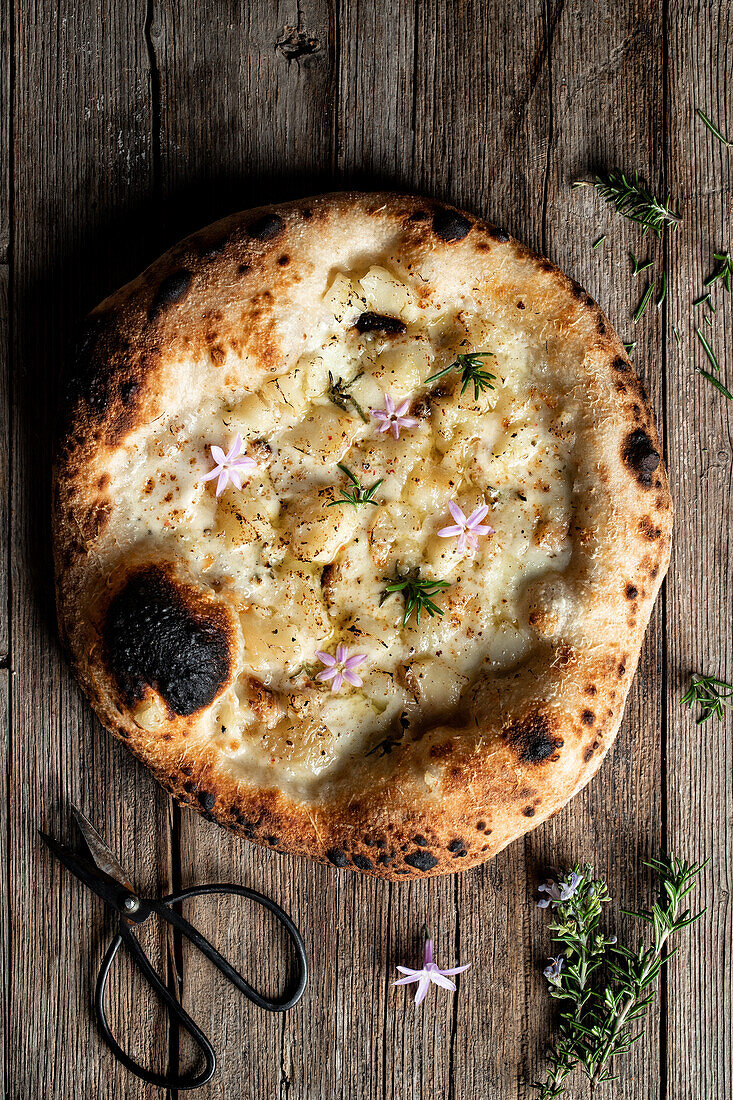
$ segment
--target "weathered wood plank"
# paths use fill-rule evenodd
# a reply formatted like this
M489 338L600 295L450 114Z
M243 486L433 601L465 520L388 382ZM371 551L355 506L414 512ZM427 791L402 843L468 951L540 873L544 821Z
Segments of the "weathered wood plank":
M705 915L689 932L670 970L666 1073L668 1100L718 1095L733 1078L733 1045L730 1022L733 1006L733 908L730 901L733 854L730 823L733 812L733 744L730 720L698 727L679 701L693 671L733 680L733 650L730 627L733 612L733 580L731 482L733 444L730 403L693 369L711 369L694 329L699 326L716 350L722 379L733 390L733 312L731 299L718 284L713 293L716 315L691 304L714 268L713 254L733 246L733 155L695 117L695 107L703 109L729 135L733 134L733 101L730 94L730 75L733 64L733 12L729 4L669 3L668 115L666 137L670 189L681 198L684 224L669 244L670 304L667 312L668 444L678 516L673 563L668 585L669 643L667 674L668 737L667 826L670 848L692 860L711 859L693 903L708 906ZM683 342L678 346L670 326L676 326ZM713 327L703 322L707 312Z
M8 307L8 297L11 220L10 183L11 82L10 11L9 4L0 4L0 661L7 661L9 640L8 605L8 530L9 514L8 510L9 418L10 409L8 396L9 348L10 333Z
M59 426L62 362L72 328L98 299L146 261L151 114L146 55L141 33L145 17L145 3L109 3L98 9L70 0L55 4L26 0L15 6L15 46L13 224L13 540L12 584L13 644L12 738L9 755L10 923L10 1018L8 1087L12 1096L148 1097L150 1088L118 1067L97 1037L90 1011L95 973L112 927L99 902L54 864L37 837L39 826L62 838L71 837L68 802L81 806L119 852L132 875L146 891L167 888L167 802L148 775L95 723L60 654L56 637L49 542L50 444ZM130 1049L164 1067L169 1052L165 1023L158 1006L149 1004L141 982L126 975L112 992L123 1034L132 1030ZM166 968L164 941L151 932L144 937L156 965Z
M0 1049L3 1053L0 1063L0 1096L10 1096L10 1081L7 1073L6 1056L10 1019L9 1003L10 993L10 945L9 904L11 892L7 837L7 830L0 832ZM6 668L0 671L0 803L7 806L8 786L8 766L10 731L9 709L10 673Z
M662 246L606 206L592 189L572 191L572 183L599 166L638 170L656 185L664 173L658 137L663 125L663 5L637 0L621 5L603 1L579 6L553 2L548 8L551 39L549 50L552 133L546 171L543 248L559 266L580 282L599 303L624 341L637 341L632 356L655 409L661 433L664 426L661 312L652 307L635 326L631 317L645 287L644 276L632 277L629 253L654 260L657 276L662 266ZM552 954L545 914L535 908L536 887L549 869L587 861L606 879L614 900L612 931L636 944L638 930L618 913L619 907L638 908L650 901L651 878L642 861L659 854L662 843L662 758L664 617L661 599L656 605L618 739L595 779L563 812L527 838L528 892L532 910L526 929L530 954L526 994L528 1005L543 1007L531 1032L524 1078L536 1081L542 1067L551 1014L541 970L542 956ZM657 1097L659 1090L659 1007L654 1008L645 1037L623 1061L613 1094L627 1100ZM587 1095L587 1085L579 1080L572 1095ZM605 242L594 251L592 245L605 233Z

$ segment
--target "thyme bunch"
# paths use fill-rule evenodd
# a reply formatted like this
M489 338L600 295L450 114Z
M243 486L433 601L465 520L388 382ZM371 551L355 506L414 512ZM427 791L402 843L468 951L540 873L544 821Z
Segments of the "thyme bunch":
M578 1066L594 1088L615 1077L611 1063L616 1056L626 1053L644 1032L635 1026L645 1016L656 995L653 987L667 958L676 952L667 952L668 939L694 922L701 914L692 915L682 906L704 864L690 864L672 855L649 863L661 881L658 896L649 909L626 913L651 927L651 942L633 950L604 935L599 928L602 906L610 900L605 882L594 879L592 868L576 866L563 882L549 882L542 887L549 896L538 904L553 907L552 939L562 947L558 955L544 971L551 996L564 1006L560 1014L558 1039L549 1054L547 1079L535 1084L539 1100L550 1100L567 1092L565 1082L572 1071Z
M632 178L617 168L597 173L591 181L576 181L572 187L592 186L596 188L601 196L625 217L642 225L645 232L651 229L658 238L662 237L665 228L670 224L675 229L682 221L679 211L673 209L670 195L664 200L658 199L636 171Z

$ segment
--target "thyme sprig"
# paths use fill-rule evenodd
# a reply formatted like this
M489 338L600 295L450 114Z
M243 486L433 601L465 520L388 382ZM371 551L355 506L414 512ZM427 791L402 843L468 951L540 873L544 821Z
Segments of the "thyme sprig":
M333 404L347 412L353 409L364 423L368 423L369 419L354 396L347 391L361 378L364 372L360 371L351 380L346 383L342 377L334 378L330 370L328 373L329 383L325 394Z
M660 878L660 893L649 909L625 913L649 925L652 931L651 943L634 951L599 932L601 906L610 899L604 882L594 879L592 868L576 866L564 882L546 885L556 890L551 896L555 915L551 928L554 941L561 945L560 953L545 970L551 996L564 1004L559 1023L559 1037L548 1057L549 1071L546 1080L535 1085L540 1100L549 1100L564 1094L566 1079L577 1065L591 1083L591 1089L615 1077L610 1063L618 1055L626 1053L644 1032L633 1027L645 1016L654 999L653 986L666 960L675 952L666 953L670 937L693 923L701 914L690 915L682 906L704 864L690 864L672 855L648 864Z
M650 228L660 239L667 225L675 229L682 220L678 210L672 208L670 195L663 201L656 197L643 179L635 172L632 178L618 168L614 168L606 172L598 172L591 181L576 181L572 186L577 187L591 186L596 188L601 196L620 213L631 220L641 224L645 234Z
M444 612L431 598L451 586L449 582L425 578L421 578L419 570L414 570L405 577L397 575L384 589L380 605L391 595L400 592L404 599L404 613L401 625L405 626L414 612L417 624L420 625L421 612L425 611L431 617L442 616Z
M373 495L385 478L380 478L368 488L362 487L357 477L345 465L338 463L338 467L349 479L353 486L351 493L344 488L340 489L341 497L331 502L327 507L349 504L355 507L361 504L371 504L378 507L378 502L373 499Z
M719 721L723 720L726 707L733 707L733 685L714 677L709 677L693 674L690 686L680 701L682 705L686 705L692 709L699 705L701 709L696 724L701 725L712 717L716 717Z
M700 108L696 108L696 113L706 126L725 146L729 147L733 146L733 142L728 140L722 133L719 128Z
M730 252L726 251L725 253L714 254L714 258L719 265L716 271L705 281L704 285L706 289L722 279L725 290L729 293L731 292L731 281L733 277L733 258Z
M495 375L486 370L481 360L489 356L494 357L494 352L486 352L466 353L458 354L455 360L447 366L424 380L426 385L437 380L455 370L460 370L462 374L462 384L461 393L465 392L469 384L474 384L474 399L478 401L480 394L486 390L494 388Z

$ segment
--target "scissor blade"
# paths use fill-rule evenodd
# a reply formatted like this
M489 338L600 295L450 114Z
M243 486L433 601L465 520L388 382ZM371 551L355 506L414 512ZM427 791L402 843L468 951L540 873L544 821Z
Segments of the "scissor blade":
M72 804L71 809L83 838L89 854L99 870L125 887L131 894L135 892L125 872L112 852L86 817Z
M109 905L118 912L123 912L121 905L121 900L124 896L124 889L123 884L108 876L80 857L71 849L61 844L43 832L39 831L42 840L58 859L81 881Z

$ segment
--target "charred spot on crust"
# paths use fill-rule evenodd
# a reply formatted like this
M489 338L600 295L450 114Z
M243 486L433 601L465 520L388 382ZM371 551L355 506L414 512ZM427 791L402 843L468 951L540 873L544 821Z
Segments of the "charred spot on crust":
M587 709L582 712L581 716L581 720L583 724L588 725L593 725L595 718L595 713Z
M377 332L387 335L398 335L404 333L407 325L398 318L381 315L371 311L367 311L360 316L355 323L355 327L359 333Z
M346 852L338 848L332 848L326 851L326 857L334 866L341 868L347 867L349 861Z
M630 370L630 366L628 362L621 357L617 357L612 364L612 368L620 372L627 372Z
M149 310L149 320L154 320L161 314L184 297L190 287L192 279L192 273L186 270L181 270L170 275L162 280L154 297Z
M649 516L643 516L639 522L639 529L647 541L655 541L661 537L661 529L656 527Z
M204 791L200 791L198 794L198 800L200 804L205 811L211 811L216 803L216 796L212 792Z
M625 591L625 595L628 600L635 600L638 596L638 589L634 585L630 583L626 585Z
M355 852L352 856L352 863L358 868L362 870L369 870L373 869L373 864L370 859L363 855Z
M563 745L563 739L553 732L551 723L547 716L541 713L535 713L510 724L504 735L506 742L517 754L521 762L538 764L558 758L558 751Z
M381 865L386 866L393 860L393 856L386 853L381 853L377 858L377 863Z
M507 243L510 238L508 233L497 226L489 225L487 228L488 235L497 243Z
M455 853L463 851L463 854L465 854L466 843L462 838L456 838L449 843L447 847L449 852Z
M247 228L247 232L250 238L260 241L267 241L278 235L283 230L283 218L276 214L266 214L252 222Z
M417 870L422 872L426 872L434 868L439 863L438 859L427 850L422 849L405 856L405 862Z
M660 464L661 458L648 435L643 429L636 429L627 436L622 449L622 457L625 464L641 485L646 488L651 487L651 476Z
M290 258L287 254L282 254L277 261L279 266L287 266L290 262Z
M535 814L535 808L531 806L527 806L522 810L522 814L526 817L533 817Z
M149 566L133 574L109 606L103 632L108 662L123 695L130 702L143 697L146 686L154 688L177 715L189 715L209 705L217 695L228 678L230 669L229 634L222 611L216 608L198 609L160 567Z
M416 835L413 839L414 843L421 847L429 847L429 841L422 835Z
M435 212L432 221L432 227L435 234L443 241L450 242L461 240L467 236L471 229L471 221L455 210L442 209Z

